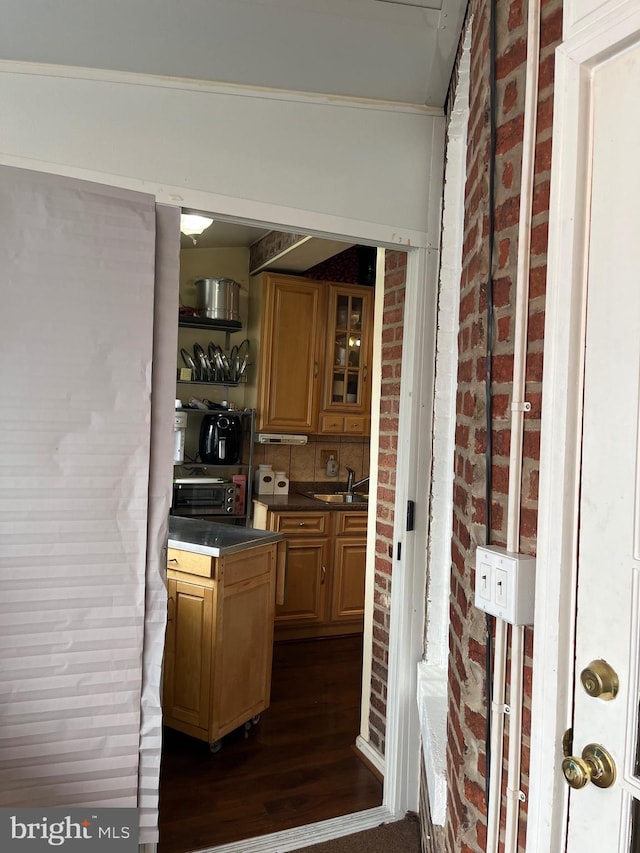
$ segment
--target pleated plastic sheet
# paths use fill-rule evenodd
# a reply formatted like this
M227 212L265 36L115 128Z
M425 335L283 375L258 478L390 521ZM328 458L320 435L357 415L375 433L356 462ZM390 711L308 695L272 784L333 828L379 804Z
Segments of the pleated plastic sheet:
M139 780L139 842L146 843L158 842L158 809L159 779L162 739L161 699L162 667L167 609L166 574L168 523L173 477L173 428L179 300L178 295L180 241L180 208L157 205L156 259L152 396L151 463L149 501L145 628L143 658L143 677Z
M159 706L146 718L141 740L145 627L156 226L155 203L151 196L4 166L0 170L0 316L2 415L0 466L0 806L137 806L141 742L159 739ZM158 691L162 594L157 583L150 594L158 628L150 655L151 692Z

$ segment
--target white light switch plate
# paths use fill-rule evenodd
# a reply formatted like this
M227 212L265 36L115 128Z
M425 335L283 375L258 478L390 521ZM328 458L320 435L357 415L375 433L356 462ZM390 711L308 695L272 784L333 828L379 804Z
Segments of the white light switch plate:
M484 611L511 624L518 625L532 625L534 614L535 580L535 557L509 552L498 546L477 547L476 560L475 606Z

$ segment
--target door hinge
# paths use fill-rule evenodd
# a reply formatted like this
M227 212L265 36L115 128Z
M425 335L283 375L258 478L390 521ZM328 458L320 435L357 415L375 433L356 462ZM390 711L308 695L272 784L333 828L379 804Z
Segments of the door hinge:
M568 728L565 732L563 736L562 743L563 755L566 757L571 756L573 751L573 728Z

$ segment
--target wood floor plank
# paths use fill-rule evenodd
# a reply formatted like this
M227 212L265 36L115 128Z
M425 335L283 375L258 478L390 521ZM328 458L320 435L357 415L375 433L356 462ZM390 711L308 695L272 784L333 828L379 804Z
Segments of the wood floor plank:
M165 728L160 783L160 853L182 853L279 831L381 805L382 784L351 749L359 732L362 642L358 636L276 644L274 654L271 706L246 736L242 729L227 736L219 753L211 755L207 744Z

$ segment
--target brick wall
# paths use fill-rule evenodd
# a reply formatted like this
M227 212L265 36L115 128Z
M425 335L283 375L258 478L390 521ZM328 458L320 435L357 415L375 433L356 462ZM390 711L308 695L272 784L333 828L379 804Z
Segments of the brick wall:
M393 562L393 531L398 423L406 269L407 257L405 252L389 249L385 254L385 276L382 342L382 363L378 476L374 603L370 724L370 744L384 756L389 636L391 577Z
M486 405L484 382L485 366L488 257L489 56L489 5L472 0L471 81L463 258L461 285L452 554L448 742L448 777L449 797L445 850L467 853L486 849L485 658L486 634L484 617L473 606L475 547L485 543ZM495 196L494 319L492 441L492 543L505 545L514 312L526 49L526 5L520 0L497 0L497 147ZM542 0L540 81L531 267L526 399L533 404L525 419L523 486L521 516L521 551L535 554L546 258L550 168L554 49L561 37L562 15L561 0ZM532 635L527 631L522 789L527 792ZM525 844L526 806L522 810L521 845Z
M419 816L421 835L421 853L442 853L444 848L443 831L442 827L434 826L431 819L429 800L427 790L427 783L423 756L421 753L420 760L420 783Z
M270 231L250 247L249 252L249 267L250 271L258 270L265 263L302 240L306 239L306 235L298 233L291 233L275 231Z

